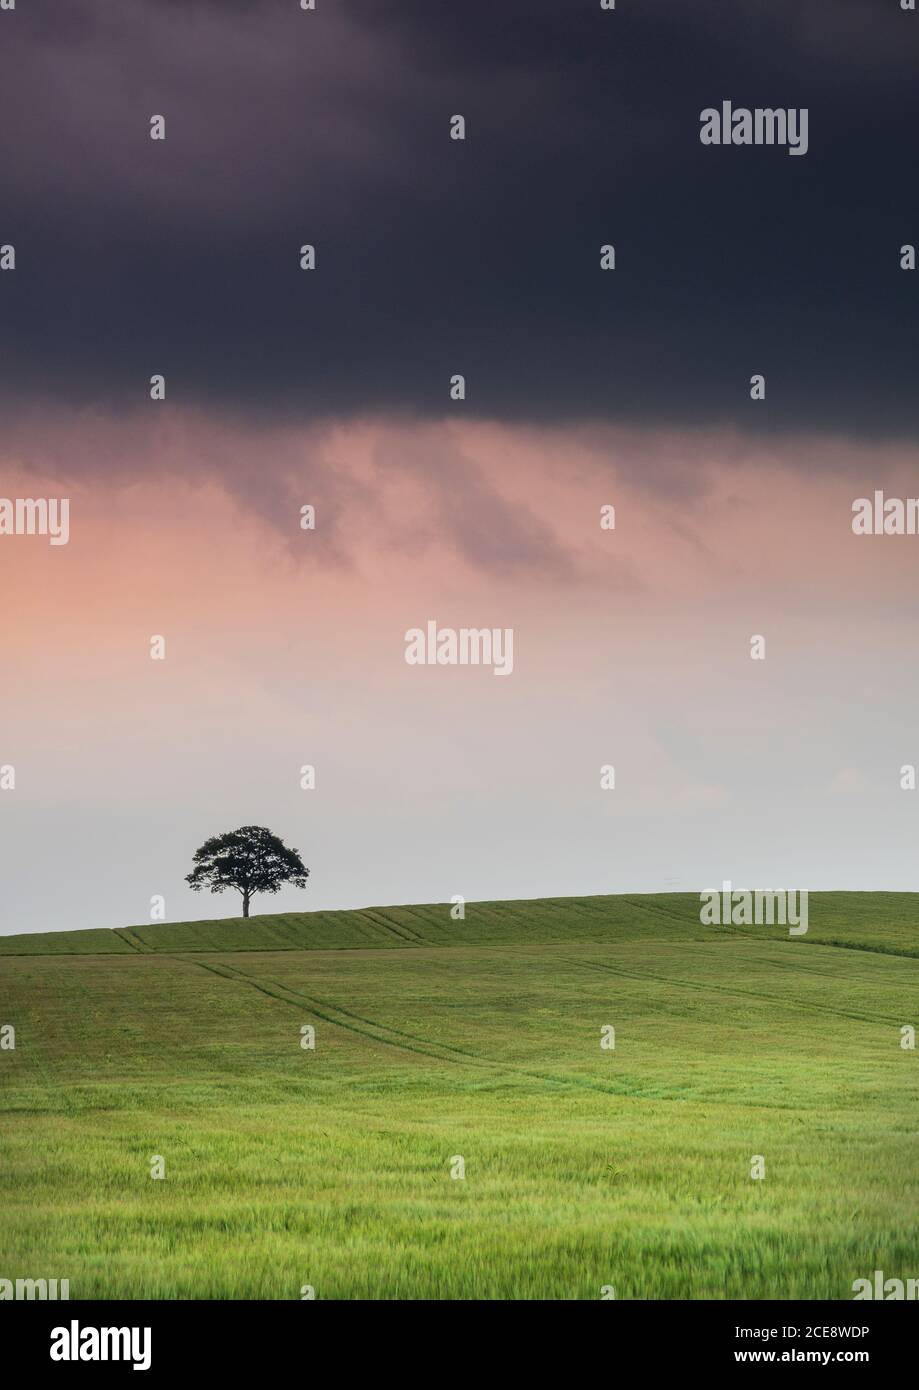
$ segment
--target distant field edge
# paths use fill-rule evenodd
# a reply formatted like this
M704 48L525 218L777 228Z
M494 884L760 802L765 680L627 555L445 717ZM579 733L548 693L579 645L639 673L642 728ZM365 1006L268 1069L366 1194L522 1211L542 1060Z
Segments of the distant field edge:
M95 928L0 935L0 956L206 953L217 951L390 950L462 946L670 940L710 942L728 936L789 940L784 927L713 927L699 922L699 893L629 894L466 902L463 920L453 920L450 903L412 904L209 919L200 921L147 923L120 928ZM826 891L810 893L809 931L790 944L806 943L919 959L919 893Z

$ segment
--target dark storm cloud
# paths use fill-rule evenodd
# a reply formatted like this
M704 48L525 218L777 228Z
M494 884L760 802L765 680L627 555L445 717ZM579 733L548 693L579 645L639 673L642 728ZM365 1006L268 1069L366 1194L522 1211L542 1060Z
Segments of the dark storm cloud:
M898 270L898 247L918 239L919 19L890 0L642 0L604 13L593 0L355 0L302 12L295 0L34 0L0 16L0 243L16 243L17 272L0 276L0 364L6 411L28 393L116 412L143 399L150 374L165 372L171 401L266 416L388 412L426 416L453 410L529 421L599 418L916 435L918 278ZM702 148L699 111L720 102L810 109L810 152L798 159L777 148ZM451 408L446 383L454 371L467 375L468 402ZM749 376L767 375L767 403L749 402ZM298 270L300 243L317 245L318 270ZM167 117L166 143L148 140L150 115ZM466 143L447 138L452 113L468 120ZM599 271L599 247L616 245L617 271Z

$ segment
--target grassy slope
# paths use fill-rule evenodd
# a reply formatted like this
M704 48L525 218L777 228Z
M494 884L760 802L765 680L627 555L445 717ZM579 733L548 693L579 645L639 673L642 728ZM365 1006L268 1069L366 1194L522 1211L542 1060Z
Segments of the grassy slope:
M700 925L698 894L657 894L469 903L465 922L451 921L447 904L373 907L359 910L274 914L207 921L143 924L123 929L99 929L0 936L0 954L42 954L288 950L394 948L423 944L445 946L565 940L609 942L612 934L617 941L669 938L711 941L714 928ZM810 896L809 930L802 941L919 956L919 893L815 893ZM754 939L787 939L787 930L779 926L745 928Z
M468 905L466 923L451 923L446 906L139 927L119 936L95 932L50 934L0 963L0 1021L17 1024L17 1049L0 1053L0 1276L70 1277L73 1296L297 1297L306 1282L322 1297L596 1297L605 1283L627 1297L851 1297L851 1281L878 1268L903 1277L918 1272L917 1054L898 1047L901 1024L917 1021L916 899L910 895L814 895L808 937L701 928L697 899L684 895ZM165 1156L167 1179L149 1179L150 1155ZM766 1156L766 1180L750 1181L751 1155ZM303 1023L317 1028L316 1051L299 1048ZM599 1049L602 1025L616 1026L616 1051ZM465 1157L466 1180L450 1180L450 1158Z

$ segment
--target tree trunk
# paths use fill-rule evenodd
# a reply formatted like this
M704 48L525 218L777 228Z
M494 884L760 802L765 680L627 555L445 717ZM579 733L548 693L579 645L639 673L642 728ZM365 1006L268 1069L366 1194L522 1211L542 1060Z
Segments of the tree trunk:
M250 895L248 889L245 889L243 895L243 914L244 918L249 918L249 913Z

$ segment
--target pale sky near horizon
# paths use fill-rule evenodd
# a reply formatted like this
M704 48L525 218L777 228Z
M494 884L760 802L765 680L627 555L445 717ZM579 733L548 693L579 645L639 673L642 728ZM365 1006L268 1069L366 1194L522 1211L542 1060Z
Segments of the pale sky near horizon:
M82 487L30 475L14 495L71 495L70 543L54 548L42 536L9 536L0 547L0 582L17 600L2 613L5 666L2 763L16 766L16 789L0 795L4 855L2 932L128 925L148 920L151 896L163 894L170 921L237 914L236 895L192 894L183 881L194 850L208 835L246 823L264 823L300 850L312 874L307 888L255 899L254 912L394 903L707 888L730 878L737 886L917 890L917 793L900 789L900 767L919 762L912 698L916 677L913 537L852 535L852 500L879 487L903 497L917 473L917 450L799 437L780 448L730 434L584 428L536 429L457 421L244 431L172 410L157 420L159 479ZM513 628L514 670L504 678L485 667L407 666L405 632L432 619L441 626ZM275 510L260 516L211 460L272 458ZM101 454L139 449L145 426L139 421L88 423ZM427 486L418 458L450 467L449 498ZM476 531L479 516L501 517L507 545ZM668 489L645 483L639 461L651 456ZM301 504L317 500L316 531L299 529ZM166 637L166 660L150 660L151 636ZM316 767L316 789L300 789L300 768ZM603 505L615 505L615 530L600 529ZM751 637L765 637L765 660L750 659ZM601 767L615 767L615 790L601 790Z

